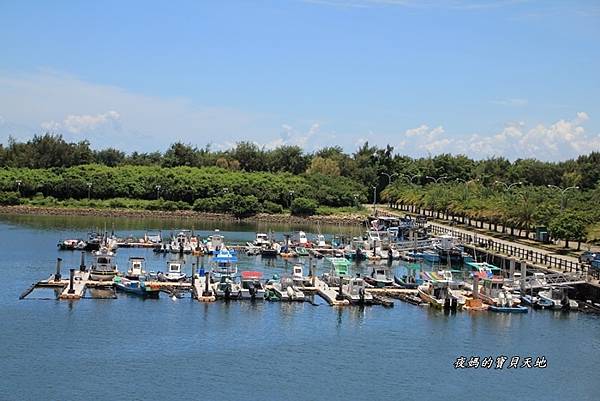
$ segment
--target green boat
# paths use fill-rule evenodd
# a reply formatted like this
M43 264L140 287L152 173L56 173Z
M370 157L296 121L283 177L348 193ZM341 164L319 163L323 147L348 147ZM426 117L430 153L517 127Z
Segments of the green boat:
M309 252L305 247L299 246L295 248L295 251L298 256L309 256Z

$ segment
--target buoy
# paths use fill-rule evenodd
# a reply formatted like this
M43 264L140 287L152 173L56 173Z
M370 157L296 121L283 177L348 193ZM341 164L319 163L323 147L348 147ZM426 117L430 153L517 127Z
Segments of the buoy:
M177 300L177 298L174 294L171 298L173 301Z

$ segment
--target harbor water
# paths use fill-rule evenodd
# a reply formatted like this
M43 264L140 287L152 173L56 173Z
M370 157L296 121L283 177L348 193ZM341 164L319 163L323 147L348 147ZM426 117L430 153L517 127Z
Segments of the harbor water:
M335 226L304 227L159 220L64 217L1 216L0 220L1 274L3 284L0 293L0 400L288 400L437 400L441 399L532 400L597 400L599 396L598 366L600 361L600 315L533 310L526 314L497 314L482 312L447 313L396 301L395 307L331 307L317 297L314 303L244 302L240 301L201 303L188 297L173 299L162 293L159 299L143 299L119 294L117 299L92 299L90 292L80 301L57 301L53 289L36 290L24 300L18 300L20 293L34 282L53 274L57 257L62 257L64 269L79 266L79 252L59 251L56 245L59 239L85 237L90 228L107 226L121 235L143 236L146 229L168 234L179 228L194 228L197 235L206 236L218 227L227 241L250 242L257 231L273 231L282 240L282 233L302 229L310 235L359 234L361 229ZM261 270L265 277L290 273L292 264L281 259L271 260L240 255L239 270ZM143 249L119 249L116 256L120 271L126 270L129 256L145 256L148 270L164 270L171 255L159 255ZM455 368L456 359L521 357L517 368L474 367ZM546 360L545 367L520 367L526 357ZM185 268L190 275L193 258L187 257ZM352 267L355 272L366 272L367 264ZM326 270L322 260L317 265L319 273ZM403 266L396 262L393 267L399 273Z

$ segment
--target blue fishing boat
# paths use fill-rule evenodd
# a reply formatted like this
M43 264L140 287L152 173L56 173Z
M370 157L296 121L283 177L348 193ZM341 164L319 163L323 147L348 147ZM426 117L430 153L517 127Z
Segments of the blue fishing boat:
M118 276L114 278L114 283L117 290L127 293L139 296L151 298L158 298L160 290L160 287L156 286L148 285L143 281L135 280L129 280L129 279Z
M523 306L518 305L514 306L501 306L491 305L487 307L489 311L500 313L526 313L528 312L528 308Z

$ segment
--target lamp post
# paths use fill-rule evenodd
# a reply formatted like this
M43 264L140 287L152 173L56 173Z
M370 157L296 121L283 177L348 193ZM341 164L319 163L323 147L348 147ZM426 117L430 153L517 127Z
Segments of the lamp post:
M437 178L430 176L426 176L426 179L430 179L434 181L437 184L442 180L448 177L446 176L442 176Z
M88 192L87 190L88 194L87 192L88 202L91 198L91 192L92 184L91 182L87 182L87 186Z
M494 183L495 184L500 184L504 186L506 192L510 191L513 187L518 185L522 185L524 183L521 181L512 183L509 185L504 182L496 180Z
M356 206L358 209L358 196L357 194L353 194L355 208Z
M376 212L376 202L377 190L377 186L372 186L373 190L374 190L373 205L373 209L374 215Z
M21 194L20 189L22 182L21 180L16 180L15 182L17 186L17 190L20 198Z
M157 185L155 186L157 197L157 201L160 197L160 195L161 185Z
M291 209L292 200L293 202L293 197L295 192L292 190L291 189L288 193L289 197L289 206Z
M396 176L397 175L399 174L397 173L395 173L391 174L391 175L385 172L382 172L381 175L384 175L388 177L388 185L391 185L392 181L392 177Z
M565 194L570 190L575 190L580 188L577 186L573 186L565 188L564 189L560 187L553 185L548 185L549 188L555 189L560 191L561 193L561 214L564 210L565 204Z

